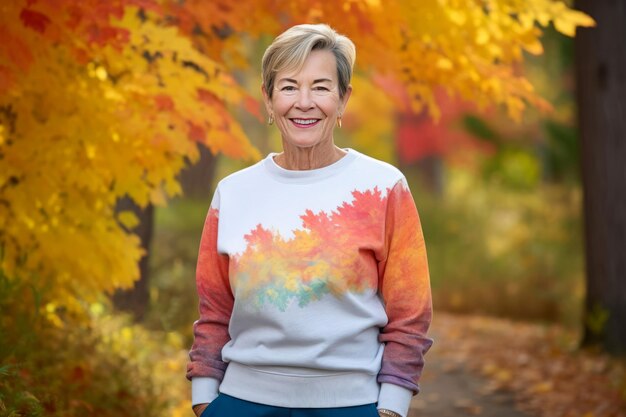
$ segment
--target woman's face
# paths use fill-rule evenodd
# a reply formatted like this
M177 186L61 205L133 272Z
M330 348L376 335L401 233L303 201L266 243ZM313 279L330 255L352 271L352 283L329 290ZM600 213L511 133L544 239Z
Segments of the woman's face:
M332 52L325 50L314 50L309 55L300 71L296 73L280 71L276 75L272 99L263 88L266 105L269 113L273 114L276 124L282 135L283 140L292 145L306 148L327 143L333 143L333 130L338 116L343 113L351 92L350 86L342 99L339 94L336 59Z

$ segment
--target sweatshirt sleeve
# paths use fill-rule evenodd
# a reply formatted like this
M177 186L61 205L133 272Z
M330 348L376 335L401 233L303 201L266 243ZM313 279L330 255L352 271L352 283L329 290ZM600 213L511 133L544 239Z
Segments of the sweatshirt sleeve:
M379 264L379 291L382 297L389 322L381 331L379 340L385 343L381 369L377 379L381 386L378 404L378 408L387 408L406 417L412 396L418 393L420 389L418 384L424 364L424 356L434 341L426 336L432 317L432 302L426 249L423 234L417 209L405 178L401 178L388 193L385 224L384 252Z
M196 270L196 283L199 302L199 319L194 322L193 326L194 340L189 355L190 360L187 365L186 378L192 381L192 405L211 402L217 395L219 384L222 381L227 364L222 360L221 351L224 345L230 340L228 328L234 301L229 281L228 270L229 260L227 255L218 253L217 243L219 216L219 204L220 198L219 187L216 191L206 217L201 237Z

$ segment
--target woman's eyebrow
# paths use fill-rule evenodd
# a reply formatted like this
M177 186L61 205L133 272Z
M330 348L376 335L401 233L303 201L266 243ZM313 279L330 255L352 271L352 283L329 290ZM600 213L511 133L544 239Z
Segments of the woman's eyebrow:
M287 78L282 78L277 82L289 82L294 84L298 84L298 83L295 79ZM313 84L325 82L331 82L332 84L332 80L330 79L325 78L321 78L319 79L315 79L313 82Z

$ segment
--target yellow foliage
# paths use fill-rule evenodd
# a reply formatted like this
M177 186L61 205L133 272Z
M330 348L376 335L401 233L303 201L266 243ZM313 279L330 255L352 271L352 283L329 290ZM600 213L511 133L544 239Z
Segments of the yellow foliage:
M480 105L501 104L518 120L527 105L549 108L517 69L525 52L542 53L540 27L554 22L556 29L571 37L576 26L593 26L593 19L552 0L491 0L484 3L466 0L389 1L345 0L338 9L336 2L295 1L279 5L272 0L234 2L227 8L201 0L154 2L145 11L121 2L120 12L112 6L108 23L119 35L97 40L97 30L89 31L89 20L73 28L67 25L69 4L19 0L0 6L0 199L0 267L10 279L42 279L39 284L50 289L46 300L75 311L81 308L79 300L94 301L97 294L130 287L138 275L138 261L143 254L138 239L121 228L136 225L136 218L125 212L116 217L113 208L118 198L128 195L141 206L151 203L160 205L181 192L176 176L187 160L198 159L198 142L233 158L254 160L260 156L228 109L248 102L250 98L231 73L245 63L242 32L255 36L277 33L294 22L327 22L356 41L360 68L393 77L405 84L412 110L426 108L435 119L440 113L433 91L440 86ZM355 132L355 140L386 160L389 149L382 132L391 131L393 103L358 76L353 80L369 103L354 97L355 110L380 116L367 130ZM20 17L25 8L44 17L28 21Z
M463 0L431 0L416 2L394 1L384 2L380 7L380 13L372 13L373 27L386 29L377 31L375 41L371 37L357 38L357 51L367 50L358 56L361 61L366 60L365 65L389 73L394 73L405 83L417 110L425 106L436 120L439 114L433 91L438 86L444 86L448 91L457 93L464 99L476 102L481 106L489 104L504 104L512 118L519 120L527 103L545 110L550 108L547 102L538 97L523 76L510 69L522 61L524 51L535 54L543 53L540 41L541 31L537 25L546 26L553 21L557 30L572 37L576 26L591 26L595 23L588 15L570 9L562 3L549 0L493 0L486 2L479 2ZM374 42L382 43L371 48L367 45ZM397 55L399 59L393 59L392 55Z
M139 222L139 220L135 214L131 211L123 211L119 213L118 214L118 218L119 220L126 228L131 229L135 227Z
M418 112L425 106L436 120L440 115L433 91L440 86L482 106L493 104L505 105L512 118L519 120L525 106L529 104L544 110L550 109L549 104L530 89L524 76L510 69L523 61L523 51L538 55L543 52L540 40L542 33L541 28L553 22L557 30L572 37L576 26L592 26L596 23L589 16L571 9L562 2L553 0L491 0L484 2L469 0L380 1L362 0L343 1L340 5L335 2L312 2L304 0L278 4L272 0L243 1L234 3L226 10L200 0L190 0L184 4L184 16L192 21L186 23L186 33L191 34L194 28L201 27L201 33L209 33L219 23L227 22L233 31L228 41L232 47L239 33L245 32L254 36L264 33L275 34L294 23L327 23L349 36L357 46L357 64L360 68L394 76L405 85L413 101L411 107ZM220 47L203 36L195 36L195 41L213 54L219 55ZM279 14L285 18L280 25L274 18ZM341 8L346 13L337 13Z
M41 41L37 33L21 25L19 18L2 19L30 47L37 59L28 71L20 73L19 82L0 96L0 133L3 158L0 175L0 222L2 250L1 267L9 278L29 279L37 275L49 290L45 295L52 303L77 311L81 309L80 300L93 301L98 294L120 288L129 288L138 277L138 262L143 254L138 237L125 233L120 224L132 228L138 221L132 213L123 212L115 219L113 209L116 199L127 194L142 207L149 203L164 205L168 198L181 193L175 176L184 165L184 158L197 159L197 141L206 143L214 152L223 152L235 158L257 158L258 154L221 103L239 103L245 96L222 67L194 49L188 39L178 34L174 28L163 27L149 21L141 22L135 9L128 7L118 25L131 33L130 43L120 52L108 45L94 53L94 60L83 66L77 62L68 46L60 44L53 47ZM198 88L216 97L215 103L198 102ZM203 135L189 139L190 123L205 129ZM148 62L143 56L158 53L163 57L157 62ZM52 322L57 321L54 308L46 310ZM197 67L181 65L182 61L195 63ZM156 97L171 105L165 109Z
M350 99L349 108L346 118L346 129L354 125L349 134L350 144L356 148L366 151L368 155L387 161L392 161L395 151L393 138L388 135L394 131L395 119L395 106L390 97L370 80L360 75L354 75L352 82L354 91Z

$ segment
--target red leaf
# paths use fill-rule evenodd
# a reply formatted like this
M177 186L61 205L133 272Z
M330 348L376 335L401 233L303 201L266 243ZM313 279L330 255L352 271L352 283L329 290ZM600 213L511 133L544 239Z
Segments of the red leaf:
M398 152L403 163L409 164L429 156L446 156L469 148L481 150L487 150L482 144L465 131L455 127L461 117L467 112L473 109L469 103L453 99L438 89L435 93L437 102L442 112L442 118L437 124L424 110L420 115L407 111L401 112L397 126L396 137Z
M83 16L82 10L78 7L74 5L69 5L66 10L67 15L69 16L65 24L69 29L74 30L76 29L82 20Z
M82 367L77 365L73 368L71 377L73 381L79 381L83 379L85 374L84 371Z
M42 13L35 11L26 9L22 9L20 14L20 18L24 26L29 27L41 33L44 33L45 29L52 22L47 16Z

